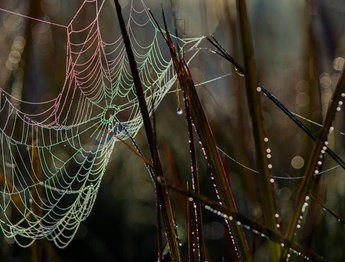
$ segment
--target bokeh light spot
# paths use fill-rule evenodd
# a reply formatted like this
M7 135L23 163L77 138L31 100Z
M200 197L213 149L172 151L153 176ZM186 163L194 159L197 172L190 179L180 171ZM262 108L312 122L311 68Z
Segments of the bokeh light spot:
M306 93L303 92L299 93L296 97L296 104L301 107L304 107L309 105L310 99L309 95Z
M333 64L333 68L338 71L341 71L342 70L344 65L345 59L341 57L338 57L334 59Z
M301 169L304 165L304 159L300 156L296 156L292 158L291 163L292 167L296 169Z

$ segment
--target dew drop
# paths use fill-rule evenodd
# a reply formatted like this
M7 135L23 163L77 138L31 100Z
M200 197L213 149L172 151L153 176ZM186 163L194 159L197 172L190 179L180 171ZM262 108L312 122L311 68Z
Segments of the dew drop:
M264 139L264 142L268 142L269 140L266 136Z
M262 90L263 89L259 86L256 88L257 92L261 92Z
M244 77L244 74L239 68L235 67L235 70L236 74L242 77Z
M248 230L252 229L247 225L243 225L244 228Z
M177 115L182 115L183 113L183 111L181 107L178 107L176 111Z
M305 201L302 207L302 211L301 209L302 213L304 213L308 205L307 201L306 203Z

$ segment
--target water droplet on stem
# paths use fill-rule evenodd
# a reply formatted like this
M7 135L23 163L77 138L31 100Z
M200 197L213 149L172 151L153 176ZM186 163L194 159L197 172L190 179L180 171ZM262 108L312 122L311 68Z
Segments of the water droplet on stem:
M238 75L242 77L244 77L244 74L239 68L235 67L235 71L237 74Z
M183 111L181 107L178 107L176 111L177 115L182 115L183 113Z

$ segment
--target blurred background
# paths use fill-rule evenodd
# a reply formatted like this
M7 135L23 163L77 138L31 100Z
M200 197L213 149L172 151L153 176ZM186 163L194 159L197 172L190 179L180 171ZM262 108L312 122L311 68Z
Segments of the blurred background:
M310 129L317 133L344 64L345 46L344 22L345 6L343 1L300 0L280 1L266 0L256 1L248 0L248 5L253 37L256 63L260 82L272 93ZM157 261L157 254L155 196L152 182L141 160L123 144L117 143L112 155L95 204L89 218L82 223L75 238L67 248L62 250L55 248L52 243L45 250L47 261ZM0 8L49 21L53 24L45 24L0 10L0 86L8 92L29 101L37 99L43 102L60 92L65 78L66 40L66 30L52 23L67 25L71 20L83 1L51 0L12 1L0 0ZM208 51L212 46L207 43L190 64L191 71L219 147L230 156L222 155L231 182L239 212L258 222L262 221L262 213L258 190L257 174L249 169L255 169L255 156L250 117L248 112L244 80L227 61ZM276 178L275 189L283 231L293 208L293 201L312 148L312 140L289 119L266 97L262 96L265 122L272 156L273 174ZM160 24L162 7L167 15L170 28L174 32L173 11L180 36L188 38L213 35L234 58L242 64L242 52L238 29L235 0L171 0L145 0ZM172 153L183 184L190 181L190 160L185 116L176 114L177 103L176 94L173 89L164 99L154 116L157 127L157 137L166 176L172 176L167 153ZM306 247L332 261L341 261L345 256L344 240L345 232L344 225L316 204L307 217L298 237ZM342 218L345 214L345 171L333 160L326 155L323 167L324 173L316 178L314 196ZM229 238L224 231L222 219L204 210L205 239L210 258L214 261L230 261L231 253ZM20 248L13 241L2 237L0 241L0 261L30 261L30 248ZM330 146L341 158L345 159L344 126L344 113L340 111L334 124L335 130L329 141ZM182 250L186 252L186 223L183 214L184 198L172 193L172 197L182 244ZM212 199L216 199L207 165L200 150L199 167L201 179L201 192ZM102 14L103 35L107 36L107 29L112 32L117 23L113 1L106 1ZM264 261L268 250L265 241L248 233L255 261ZM150 158L144 130L140 130L134 140L148 159ZM122 0L121 4L126 15L131 2Z

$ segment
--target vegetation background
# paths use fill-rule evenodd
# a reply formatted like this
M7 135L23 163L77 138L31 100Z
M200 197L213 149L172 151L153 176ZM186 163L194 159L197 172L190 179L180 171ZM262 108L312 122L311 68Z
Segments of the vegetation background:
M344 22L345 6L343 1L299 0L281 1L263 0L247 2L259 81L291 111L311 121L300 120L316 135L324 117L344 64L345 47ZM76 237L65 250L55 250L56 261L148 261L157 261L156 218L155 194L152 182L142 162L122 144L118 143L115 148L94 207L90 217L82 224ZM252 127L247 102L244 77L237 74L229 62L210 52L204 50L190 66L195 84L229 73L229 77L196 87L213 131L218 147L244 166L221 154L224 165L231 181L231 186L239 212L254 221L263 222L262 201L259 192L258 174L247 168L256 169L256 160ZM65 36L59 29L47 28L19 23L0 12L0 87L22 81L24 88L34 96L42 93L42 86L49 85L58 90L64 80ZM314 142L268 99L261 95L263 114L271 151L272 175L277 176L275 184L275 199L280 215L282 230L286 230L293 207L294 200L308 161ZM345 224L337 221L345 215L345 171L330 157L325 157L323 169L328 171L317 177L313 195L322 203L338 215L334 217L314 201L313 212L307 215L298 240L307 248L331 261L341 261L345 256ZM243 53L239 30L238 15L235 1L229 0L181 0L165 1L146 0L146 3L161 23L161 6L169 17L169 24L173 30L171 11L175 11L180 31L185 37L213 35L234 58L243 64ZM167 152L171 152L183 185L190 181L191 166L188 142L188 133L185 116L176 114L176 93L168 93L155 114L158 147L162 156L163 169L167 177L173 179L170 161ZM203 209L205 242L211 261L234 261L234 255L223 219ZM60 22L67 21L81 1L49 0L28 1L24 4L18 0L8 1L0 0L0 7L12 8L21 5L34 15L44 16ZM15 70L7 62L8 53L15 35L25 31L25 37L34 43L26 55L25 74ZM183 210L186 198L172 192L171 195L181 240L183 253L187 253L187 228ZM29 261L31 250L20 248L6 239L1 238L0 261ZM329 145L341 159L345 158L344 127L344 115L341 111L336 118L334 135L329 138ZM211 199L216 199L207 162L202 155L202 150L198 147L201 193ZM254 261L266 261L269 253L267 242L249 231L247 236ZM149 152L145 133L142 129L134 139L147 157ZM109 28L115 23L114 16L109 16ZM119 1L124 8L128 7L128 0ZM107 11L115 13L115 8Z

